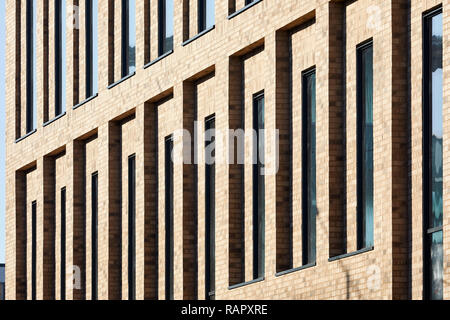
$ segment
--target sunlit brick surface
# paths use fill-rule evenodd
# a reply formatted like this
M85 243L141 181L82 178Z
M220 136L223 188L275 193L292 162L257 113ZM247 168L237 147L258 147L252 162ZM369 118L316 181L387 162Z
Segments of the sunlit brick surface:
M121 56L120 1L100 0L98 21L99 89L97 97L74 110L72 106L85 100L84 1L66 0L67 5L80 5L80 30L66 27L66 115L44 127L44 123L52 120L55 108L54 43L54 0L37 0L37 131L16 143L25 134L26 102L26 70L25 1L6 0L6 124L7 174L6 221L6 298L11 299L31 299L31 203L37 200L37 299L61 299L60 190L66 186L66 299L91 299L91 174L98 171L98 299L128 299L128 156L136 154L136 299L165 299L165 225L164 142L166 137L183 128L194 135L194 120L204 126L205 118L215 114L216 129L252 128L252 95L264 89L266 128L280 130L280 167L278 174L265 177L265 280L233 289L229 287L252 279L252 165L216 164L216 299L419 299L423 298L422 155L422 14L442 3L444 27L444 224L444 298L450 299L450 223L447 204L450 200L448 141L450 114L449 54L450 8L448 1L368 0L346 1L312 0L264 0L230 19L227 15L245 7L245 0L216 0L215 28L187 45L181 43L197 35L197 1L174 1L174 52L148 67L143 66L158 57L158 1L136 0L136 75L109 90L107 86L121 79ZM174 299L205 299L205 196L204 133L199 129L198 164L174 164ZM369 39L373 39L374 57L374 250L329 262L330 258L357 250L356 204L357 151L356 138L356 46ZM317 261L315 266L283 275L275 273L302 265L302 95L301 72L315 65L317 75ZM292 265L289 256L289 191L292 187ZM81 270L81 289L71 289L73 264ZM245 159L252 160L251 135L246 137ZM267 147L266 157L277 151ZM288 126L293 126L290 146Z

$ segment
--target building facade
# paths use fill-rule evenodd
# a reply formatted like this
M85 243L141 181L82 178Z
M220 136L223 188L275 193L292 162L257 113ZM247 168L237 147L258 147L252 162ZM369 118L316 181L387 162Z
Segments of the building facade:
M439 0L363 0L341 1L319 0L179 0L7 0L6 105L7 192L6 207L6 298L11 299L450 299L450 177L449 173L450 125L450 2Z

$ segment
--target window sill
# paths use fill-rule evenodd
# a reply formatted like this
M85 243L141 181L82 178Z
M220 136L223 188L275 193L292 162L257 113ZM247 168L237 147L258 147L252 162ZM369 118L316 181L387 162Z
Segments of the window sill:
M263 277L259 278L246 282L234 285L228 287L228 290L231 290L239 288L253 284L264 281L265 279L266 278Z
M98 95L98 93L94 94L96 95L93 95L90 97L86 99L78 104L72 107L74 108L71 109L75 110L85 104L96 98Z
M64 112L54 118L48 121L43 124L43 127L46 127L59 119L66 115L66 112Z
M16 139L15 143L18 143L24 140L33 134L38 130L36 129L32 130L32 131L17 139Z
M175 51L171 50L167 52L150 62L145 65L144 65L143 69L147 69L149 67L153 65L170 55Z
M331 262L346 258L361 254L372 251L374 250L374 246L370 246L372 247L365 248L349 253L344 254L329 258L328 261Z
M255 1L247 5L241 9L233 13L228 16L228 20L229 20L235 17L245 11L249 9L259 3L263 1L264 0L255 0Z
M305 265L299 267L290 269L276 273L275 276L278 277L288 274L303 270L311 268L316 266L316 263L313 263Z
M137 73L135 72L132 73L126 76L114 83L109 85L109 86L106 88L111 89L115 87L125 81L132 77Z
M189 44L197 39L210 32L210 31L215 29L215 25L214 25L210 27L197 34L197 35L189 39L182 43L182 46L185 46Z

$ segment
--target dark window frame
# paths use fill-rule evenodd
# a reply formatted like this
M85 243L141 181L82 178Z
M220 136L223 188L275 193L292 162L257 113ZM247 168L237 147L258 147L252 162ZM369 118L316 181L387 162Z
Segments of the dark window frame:
M205 288L206 300L215 300L215 164L205 163ZM205 133L209 130L215 130L215 114L205 119ZM215 143L215 135L210 136L205 136L205 149L212 144Z
M61 257L60 270L60 277L61 293L60 291L61 300L66 300L66 187L62 187L60 192L61 198L60 197L61 210L60 215L61 213L60 230L61 234L60 235L60 253Z
M173 136L170 136L165 139L165 300L174 300L174 240L173 223L174 225L173 216L173 162L171 156L173 148Z
M313 213L310 209L312 205L309 203L312 201L311 196L310 173L312 165L316 168L316 160L314 159L314 165L312 163L311 144L313 139L312 134L311 116L312 110L308 109L313 107L309 102L312 93L308 89L309 78L314 76L314 82L316 82L316 68L313 67L302 72L302 253L302 264L307 265L316 264L316 221L317 207ZM314 143L316 147L315 133L314 133ZM316 195L316 184L314 188ZM314 234L314 241L311 240ZM314 153L314 158L317 157ZM315 169L313 174L316 174Z
M91 222L91 241L92 248L91 246L92 259L91 276L92 286L91 284L92 296L92 300L98 300L98 172L94 172L91 176L91 215L92 213Z
M36 295L37 291L37 201L33 201L31 204L31 227L32 231L31 248L31 300L36 300L37 299Z
M158 56L162 56L168 53L172 50L173 50L173 39L171 48L166 48L165 46L167 31L167 24L166 26L167 18L167 9L166 7L167 1L174 1L172 0L158 0ZM172 23L173 25L174 18L172 15Z
M252 221L253 227L253 278L258 279L264 277L265 271L265 176L261 174L261 170L263 167L259 156L261 152L259 148L259 142L261 138L260 131L265 129L265 119L263 119L262 125L259 121L258 113L259 109L259 104L262 100L263 116L265 118L265 101L264 90L253 95L253 128L256 132L256 144L254 141L254 158L257 162L253 164L252 176L253 190L253 217ZM260 208L260 201L264 201L263 208ZM263 141L263 151L265 154L265 145ZM262 138L264 142L264 136Z
M55 67L55 118L63 114L63 103L62 70L64 66L63 60L63 54L62 33L64 32L65 24L65 20L63 16L64 11L62 7L64 0L56 0L55 3Z
M96 19L94 19L94 14L97 14L94 11L94 0L85 0L86 16L85 20L86 28L86 98L92 97L94 94L94 89L93 87L94 79L93 69L94 59L93 54L94 56L94 29L93 24Z
M129 75L129 52L128 52L130 36L129 35L129 23L130 19L129 14L130 14L129 5L129 0L122 0L121 20L122 26L122 36L121 38L122 42L121 44L122 48L121 74L122 78L123 78Z
M34 58L35 56L35 49L36 51L35 42L36 32L34 27L35 21L35 15L36 9L34 0L27 0L26 5L26 53L27 57L26 68L26 83L27 89L26 98L27 96L26 105L26 134L28 134L35 129L34 125L35 115L35 80L36 82L35 66L36 62Z
M443 226L432 227L430 222L430 218L433 212L432 207L432 165L433 161L431 148L432 140L432 81L431 77L432 61L431 57L432 45L430 42L432 35L432 28L429 28L433 18L443 13L442 5L439 6L424 13L422 18L423 32L423 117L423 202L423 271L424 275L423 280L423 300L432 300L431 276L432 268L431 254L432 236L437 233L443 232Z
M357 46L356 54L357 66L357 249L360 250L371 247L373 245L367 243L368 241L366 231L365 233L367 220L365 208L366 199L365 182L366 177L365 158L366 135L364 130L363 121L366 117L366 112L365 108L366 102L364 94L364 71L362 61L363 53L368 49L373 49L373 39L370 39ZM372 129L372 148L373 146L373 127ZM372 103L372 119L373 117L373 101ZM372 171L372 185L373 183L373 169ZM373 59L372 61L372 71L373 69Z
M128 157L128 292L129 300L136 300L136 155L134 154Z
M215 14L214 17L214 22L211 26L207 26L207 18L208 10L207 12L208 7L207 4L208 0L198 0L198 33L200 33L215 26ZM215 0L214 2L214 11L215 9Z

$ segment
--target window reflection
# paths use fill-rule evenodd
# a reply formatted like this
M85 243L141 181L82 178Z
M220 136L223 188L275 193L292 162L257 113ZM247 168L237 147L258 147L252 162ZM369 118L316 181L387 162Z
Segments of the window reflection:
M199 32L203 31L212 27L215 23L215 0L199 0Z
M305 134L303 137L303 144L305 147L303 150L303 199L304 203L303 218L303 265L314 263L316 260L316 216L317 212L316 201L316 77L315 70L305 73L304 75L303 82L304 89L303 94L303 131Z
M443 31L442 10L425 15L424 24L425 37L424 42L424 102L424 174L425 178L424 189L424 211L427 221L425 228L426 235L424 240L424 244L426 253L424 259L424 275L425 298L439 300L443 298L443 233L442 229L443 219L443 105Z
M371 42L358 48L358 102L357 119L358 159L358 249L367 248L373 246L374 242L373 237L373 144L373 47Z
M159 55L162 55L172 50L173 50L173 15L174 13L173 0L159 0Z

